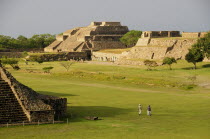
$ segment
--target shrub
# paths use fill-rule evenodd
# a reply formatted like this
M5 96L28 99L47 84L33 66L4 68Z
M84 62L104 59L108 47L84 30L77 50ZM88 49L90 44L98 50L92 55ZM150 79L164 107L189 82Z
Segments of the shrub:
M44 73L50 73L50 71L55 67L44 67L43 69Z
M158 65L155 61L147 60L145 60L144 63L145 66L147 66L147 70L151 70L152 67L157 67Z
M76 62L74 61L69 61L67 62L61 62L60 65L66 69L67 72L71 66Z
M169 58L171 57L165 57L163 60L163 65L167 64L168 66L169 64L169 69L172 70L171 65L174 63L176 63L176 61L174 57Z
M28 57L28 53L29 52L26 51L22 52L22 56L24 59L27 55Z
M44 61L41 56L37 55L32 55L34 56L30 56L29 60L35 62L39 63L40 64L44 62Z

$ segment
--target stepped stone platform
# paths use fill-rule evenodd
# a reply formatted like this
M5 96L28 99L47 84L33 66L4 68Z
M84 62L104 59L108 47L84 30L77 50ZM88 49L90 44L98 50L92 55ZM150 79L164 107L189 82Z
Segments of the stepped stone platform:
M119 39L125 34L129 31L127 26L123 26L118 22L92 22L89 26L83 27L79 27L68 30L59 35L56 36L56 40L51 44L44 49L45 52L77 52L86 51L88 50L95 51L103 49L125 48L128 47L121 43Z
M0 124L11 123L26 122L24 123L37 122L51 122L65 116L67 108L67 99L65 98L61 98L52 96L42 95L36 92L30 88L22 84L15 79L7 70L3 68L1 64L0 65Z
M14 122L23 121L27 122L28 120L26 115L20 105L12 91L8 83L1 79L0 80L0 113L0 123L7 123Z

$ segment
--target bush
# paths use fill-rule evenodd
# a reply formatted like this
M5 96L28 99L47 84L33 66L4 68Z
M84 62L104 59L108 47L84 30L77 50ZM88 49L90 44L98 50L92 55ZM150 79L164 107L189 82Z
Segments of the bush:
M36 62L40 64L44 62L44 61L41 56L37 55L32 55L34 56L30 56L29 61L31 61Z
M50 71L55 67L44 67L43 69L44 73L50 73Z
M75 65L75 61L69 61L65 62L61 62L60 65L66 69L66 71L69 71L69 69L74 63Z
M28 56L28 52L27 51L23 51L25 52L22 52L21 56L22 54L22 58L26 58L24 57Z
M176 61L174 57L169 58L171 57L165 57L163 60L163 66L165 64L169 65L169 69L172 70L171 65L174 63L176 63Z
M154 67L157 67L158 65L155 61L147 60L145 60L144 63L145 66L147 66L147 70L153 70L150 68Z

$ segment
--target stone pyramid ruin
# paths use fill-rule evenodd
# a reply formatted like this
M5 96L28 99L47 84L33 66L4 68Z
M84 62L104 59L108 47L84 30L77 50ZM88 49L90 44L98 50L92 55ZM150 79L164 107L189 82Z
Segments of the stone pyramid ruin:
M61 98L52 96L42 95L36 92L30 88L24 85L19 82L6 70L0 65L0 124L12 123L25 122L51 122L65 116L67 108L67 99L65 98Z
M126 33L129 31L127 26L123 26L118 22L91 22L90 26L84 27L80 27L69 30L66 31L61 34L56 36L56 40L54 42L44 49L45 52L79 52L87 50L91 50L95 51L103 49L125 48L127 47L125 45L121 43L119 39Z

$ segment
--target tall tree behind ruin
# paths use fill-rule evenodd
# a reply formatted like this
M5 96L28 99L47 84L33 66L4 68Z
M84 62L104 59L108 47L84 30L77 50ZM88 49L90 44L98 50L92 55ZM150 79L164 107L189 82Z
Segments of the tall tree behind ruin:
M121 38L120 37L120 41L124 44L128 46L134 46L137 42L140 37L141 37L142 31L132 30L127 33Z

